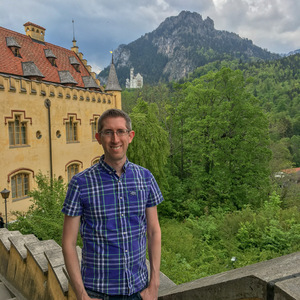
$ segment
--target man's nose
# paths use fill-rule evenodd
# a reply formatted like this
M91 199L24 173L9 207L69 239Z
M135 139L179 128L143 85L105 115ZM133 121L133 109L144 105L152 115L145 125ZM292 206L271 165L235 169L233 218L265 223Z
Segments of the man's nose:
M116 141L114 140L119 140L119 135L118 137L116 130L114 133L113 131L112 138L111 136L112 140Z

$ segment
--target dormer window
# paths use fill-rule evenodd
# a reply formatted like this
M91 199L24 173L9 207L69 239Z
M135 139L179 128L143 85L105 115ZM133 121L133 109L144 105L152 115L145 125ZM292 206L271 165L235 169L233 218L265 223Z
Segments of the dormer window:
M20 51L19 53L19 48L15 47L11 47L11 49L15 57L17 57L21 58Z
M48 60L51 64L52 66L57 67L56 62L56 57L53 53L51 49L44 49L45 55Z
M95 80L94 80L92 76L82 76L82 77L84 84L85 88L86 88L90 90L99 90L100 88L97 84Z
M59 76L60 80L61 83L65 85L72 86L74 86L78 84L69 71L58 71Z
M74 56L70 56L69 58L70 64L74 67L77 72L80 72L80 69L79 71L80 64Z
M14 37L6 37L6 41L7 47L9 47L14 55L16 57L17 57L21 58L20 51L19 51L21 47L18 43Z
M48 58L48 59L52 66L57 67L56 63L56 59L51 57L52 58Z
M36 80L41 80L44 76L40 71L37 66L36 66L34 62L30 61L31 62L22 62L23 76L26 77Z

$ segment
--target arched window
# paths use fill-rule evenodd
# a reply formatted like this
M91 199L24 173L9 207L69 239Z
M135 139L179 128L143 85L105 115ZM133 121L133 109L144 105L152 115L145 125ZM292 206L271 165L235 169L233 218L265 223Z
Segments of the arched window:
M12 196L13 200L15 199L22 198L27 196L30 189L29 180L29 174L27 173L19 173L11 177L11 184Z
M14 118L14 120L8 122L9 134L9 144L12 146L20 146L27 145L27 122L21 120L21 115L15 115Z
M96 141L95 134L97 133L98 129L98 122L100 115L93 115L93 119L90 120L91 127L92 137L92 141Z
M72 164L67 167L68 178L68 182L70 182L70 181L75 174L79 173L79 164L75 163Z
M69 120L66 123L66 136L67 142L74 142L78 141L78 122L75 121L73 116L70 116Z
M93 159L91 163L91 165L95 165L95 164L99 163L100 159L100 157L96 157L98 158Z

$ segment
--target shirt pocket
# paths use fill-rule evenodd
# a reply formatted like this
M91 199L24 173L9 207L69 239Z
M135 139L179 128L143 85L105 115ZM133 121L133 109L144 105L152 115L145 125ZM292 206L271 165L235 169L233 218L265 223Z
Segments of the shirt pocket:
M145 212L147 200L147 190L145 189L138 190L136 189L131 189L127 191L127 214L130 215L136 215L140 216L145 215Z
M146 232L146 212L147 194L147 190L141 190L133 189L131 190L127 190L126 197L127 198L126 213L127 219L130 227L130 231L132 235L136 237L139 236L144 236Z

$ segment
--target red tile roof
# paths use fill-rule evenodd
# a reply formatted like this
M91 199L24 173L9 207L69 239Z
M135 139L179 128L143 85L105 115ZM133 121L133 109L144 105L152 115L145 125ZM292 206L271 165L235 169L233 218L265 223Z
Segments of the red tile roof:
M78 56L71 50L66 49L59 46L48 43L40 43L32 40L29 36L12 31L2 27L0 27L0 73L10 74L17 76L24 76L22 66L22 62L33 62L43 75L42 81L44 81L61 84L58 71L69 71L72 76L77 83L77 85L75 86L84 88L84 83L82 77L91 76L91 75ZM6 37L13 37L20 46L19 51L22 58L15 57L11 50L6 43ZM44 52L45 49L50 49L56 58L56 63L57 67L51 65ZM71 65L69 57L73 56L79 63L79 72Z
M300 172L300 167L297 168L287 169L282 170L282 172L289 174L296 173Z

